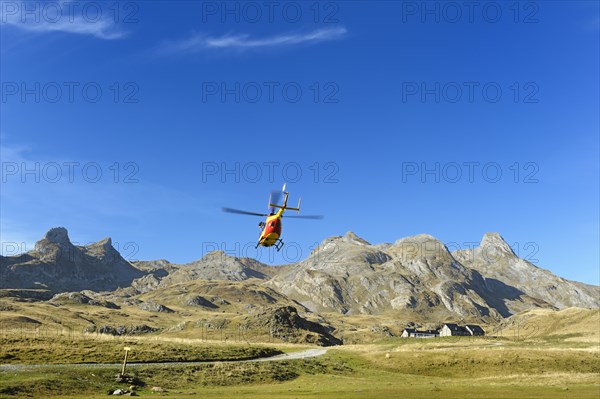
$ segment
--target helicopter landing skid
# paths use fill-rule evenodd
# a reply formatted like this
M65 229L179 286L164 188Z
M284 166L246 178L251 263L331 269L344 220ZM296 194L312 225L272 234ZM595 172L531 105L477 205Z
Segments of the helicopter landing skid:
M277 250L277 252L279 252L283 246L284 244L284 242L280 239L278 239L275 243L274 245Z
M271 246L274 246L276 249L278 253L284 245L284 242L280 239L279 239ZM256 243L255 248L258 248L258 246L262 245L262 240L261 240Z

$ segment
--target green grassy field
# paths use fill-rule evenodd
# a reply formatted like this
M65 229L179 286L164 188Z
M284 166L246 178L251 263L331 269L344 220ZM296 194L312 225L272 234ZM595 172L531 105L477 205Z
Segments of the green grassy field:
M232 362L186 365L135 366L129 369L139 381L138 395L144 397L263 398L503 398L600 398L600 351L597 343L550 339L525 340L516 342L505 339L460 339L410 340L391 338L375 344L343 346L330 349L328 353L318 358L272 362ZM109 389L128 388L130 384L118 384L113 380L120 367L56 366L0 371L0 397L68 397L75 398L106 397ZM129 342L132 347L132 361L180 354L180 360L201 360L251 357L275 353L277 349L259 345L179 342L137 339ZM69 341L49 347L43 356L31 341L11 342L11 346L28 348L32 355L28 362L14 361L9 363L34 363L45 358L79 361L78 353L93 349L72 341L71 355L62 355ZM123 342L118 342L119 348L114 348L115 342L108 340L94 349L107 360L113 349L122 349ZM307 349L305 346L285 345L278 349L286 351ZM156 385L167 391L159 393L150 391ZM121 357L115 354L109 361L118 362ZM2 353L11 352L5 349L6 341L2 341ZM139 359L133 358L137 351Z
M14 337L10 338L0 338L0 363L23 364L36 364L43 363L58 364L65 363L69 364L86 363L118 363L122 361L125 346L131 348L129 362L167 362L220 361L252 359L280 354L282 351L269 346L219 343L187 343L182 340L156 340L131 337L121 338L106 337L100 338L85 338L69 339L62 337Z

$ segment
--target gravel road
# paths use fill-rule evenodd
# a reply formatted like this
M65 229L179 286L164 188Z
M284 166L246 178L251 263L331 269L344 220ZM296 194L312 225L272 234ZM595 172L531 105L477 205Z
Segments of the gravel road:
M304 359L320 356L326 353L328 349L309 349L302 351L287 353L269 357L246 360L230 361L210 361L204 362L200 361L188 362L166 362L144 363L128 363L126 367L133 368L143 366L143 367L162 366L162 367L169 366L194 365L216 363L252 362L257 362L278 361ZM121 367L120 363L92 363L88 364L6 364L0 365L0 372L9 372L29 370L39 368L49 369L72 368L96 368Z

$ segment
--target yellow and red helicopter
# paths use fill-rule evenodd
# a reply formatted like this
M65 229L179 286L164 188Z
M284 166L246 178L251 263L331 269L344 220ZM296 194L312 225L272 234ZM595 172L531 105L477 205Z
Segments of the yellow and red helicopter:
M269 213L265 214L245 211L226 207L222 208L224 212L247 215L266 217L266 221L261 221L258 226L262 230L255 248L259 246L269 247L274 246L279 252L285 243L281 240L282 226L282 221L283 215L286 210L291 210L300 212L301 199L299 199L297 207L287 207L289 192L285 191L286 187L285 183L281 191L272 191L268 202ZM311 219L322 219L323 215L287 215L286 218ZM283 206L278 204L282 193L284 196Z

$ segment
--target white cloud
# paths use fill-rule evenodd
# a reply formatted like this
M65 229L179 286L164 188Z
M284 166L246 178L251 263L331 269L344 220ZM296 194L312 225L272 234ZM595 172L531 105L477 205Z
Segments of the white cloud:
M317 29L306 33L282 34L259 38L253 38L247 34L225 35L216 37L203 34L195 34L188 38L177 42L169 42L165 43L163 49L169 52L196 52L208 49L250 49L289 46L301 44L315 44L320 42L341 39L348 31L343 27Z
M100 39L109 40L118 39L124 37L127 33L119 28L115 22L108 17L102 17L96 21L91 19L87 20L80 16L63 16L59 18L49 18L30 16L25 17L18 12L12 13L8 13L5 7L0 8L0 20L2 25L7 26L11 26L22 30L36 33L57 32L85 35L90 35Z

